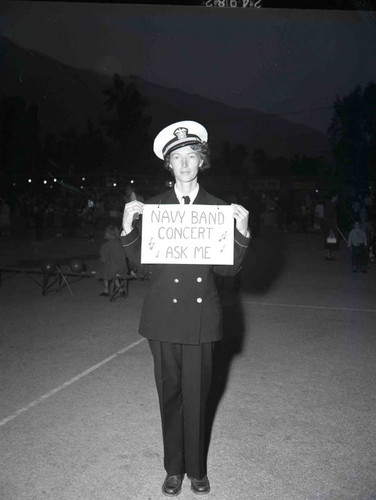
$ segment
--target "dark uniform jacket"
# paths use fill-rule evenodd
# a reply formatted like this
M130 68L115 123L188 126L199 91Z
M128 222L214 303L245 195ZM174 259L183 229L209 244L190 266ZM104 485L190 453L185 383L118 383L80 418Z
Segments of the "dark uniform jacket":
M150 287L145 297L141 314L139 329L140 334L149 339L182 344L196 344L217 341L222 338L222 311L213 273L228 276L235 275L240 269L250 238L244 237L235 227L234 260L234 265L217 265L167 264L153 264L152 269ZM129 260L139 264L141 255L141 227L136 224L132 231L120 239ZM149 204L179 204L174 188L145 202ZM194 204L217 205L225 205L225 202L210 194L200 187Z

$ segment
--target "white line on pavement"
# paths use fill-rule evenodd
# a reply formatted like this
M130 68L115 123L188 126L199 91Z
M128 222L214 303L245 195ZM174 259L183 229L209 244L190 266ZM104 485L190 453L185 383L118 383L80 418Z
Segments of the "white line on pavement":
M46 393L30 403L26 406L16 411L16 412L0 421L0 427L1 427L15 418L21 414L36 406L45 400L79 380L107 363L111 361L120 355L130 350L145 340L145 338L142 338L137 341L122 349L112 355L92 366L66 382Z
M344 311L365 312L369 312L376 313L376 309L366 309L356 308L334 307L321 306L301 305L294 304L276 303L263 302L251 301L243 300L242 303L247 304L265 306L289 307L294 308L299 308L318 309L323 310L321 309L330 310Z

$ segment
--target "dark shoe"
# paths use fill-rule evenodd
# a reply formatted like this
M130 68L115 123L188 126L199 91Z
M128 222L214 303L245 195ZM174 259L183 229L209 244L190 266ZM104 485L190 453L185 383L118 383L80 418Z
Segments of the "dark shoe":
M190 478L191 480L191 491L196 494L200 495L204 495L209 493L210 491L210 484L208 479L205 475L204 477L200 479Z
M110 301L112 302L116 300L118 298L127 298L127 294L124 289L117 289L113 295L111 296Z
M162 486L162 493L167 496L177 496L181 492L184 475L170 475L172 476L167 475L164 482Z
M109 297L110 293L109 295L109 292L103 292L99 294L100 296L105 297Z

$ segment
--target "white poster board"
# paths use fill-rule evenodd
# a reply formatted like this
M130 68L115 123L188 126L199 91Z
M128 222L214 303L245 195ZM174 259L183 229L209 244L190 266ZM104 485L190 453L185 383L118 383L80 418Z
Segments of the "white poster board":
M234 233L234 208L229 205L189 205L171 204L167 205L145 204L143 210L141 260L145 264L195 264L218 265L233 265Z

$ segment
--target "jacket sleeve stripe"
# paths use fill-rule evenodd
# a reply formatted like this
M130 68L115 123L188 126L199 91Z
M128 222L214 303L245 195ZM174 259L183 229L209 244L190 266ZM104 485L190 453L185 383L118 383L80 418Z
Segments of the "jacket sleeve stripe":
M137 241L140 237L139 233L136 238L130 242L126 244L122 244L123 247L126 247L131 245Z

